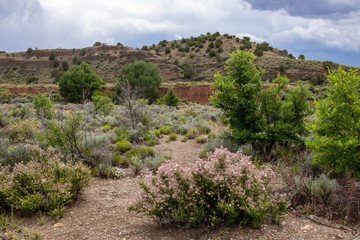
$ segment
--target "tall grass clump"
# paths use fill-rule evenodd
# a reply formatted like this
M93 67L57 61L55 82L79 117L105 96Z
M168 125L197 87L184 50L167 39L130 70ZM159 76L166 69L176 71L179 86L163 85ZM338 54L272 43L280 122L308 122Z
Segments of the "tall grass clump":
M202 224L214 226L224 223L228 225L237 224L249 224L256 228L260 227L265 217L271 215L273 221L278 223L282 218L286 208L286 196L279 193L281 186L275 173L269 167L258 168L252 163L250 157L244 155L240 152L232 153L222 147L209 154L206 160L200 159L189 167L182 167L175 163L168 161L160 166L156 174L152 173L146 176L140 184L142 192L131 204L128 210L154 217L161 224L168 224L189 227L198 227Z

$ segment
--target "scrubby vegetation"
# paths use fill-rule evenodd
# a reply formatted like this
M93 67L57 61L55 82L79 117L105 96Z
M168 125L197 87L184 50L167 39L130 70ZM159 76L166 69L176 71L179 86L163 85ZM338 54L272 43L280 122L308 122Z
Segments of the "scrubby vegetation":
M129 209L153 217L163 224L190 227L247 224L259 228L268 215L276 224L281 221L289 205L307 214L314 213L331 217L346 218L348 222L359 221L360 174L358 157L359 77L357 71L340 68L330 70L325 77L309 78L311 94L306 83L290 83L285 75L291 65L307 63L301 55L297 61L285 50L278 52L287 57L275 68L282 73L272 81L264 83L261 79L265 72L255 64L259 58L248 52L237 51L241 48L249 50L264 59L267 51L276 51L267 43L255 44L246 36L241 39L234 36L209 33L196 38L192 37L172 42L162 41L157 45L143 47L142 51L152 51L159 55L163 53L176 64L180 71L179 78L192 79L201 78L195 61L199 61L200 51L207 57L211 55L215 63L220 65L224 59L224 42L228 39L239 44L226 61L225 72L216 74L213 87L217 89L211 100L212 106L201 106L178 99L172 88L159 100L158 88L161 82L158 66L142 62L135 62L124 66L119 73L114 93L100 93L100 86L104 83L88 63L80 63L75 54L74 65L67 71L65 64L50 74L59 79L60 98L55 91L49 95L15 97L5 88L0 88L0 209L15 214L32 214L42 211L61 218L65 208L89 182L90 177L116 178L140 176L142 192ZM169 156L164 156L155 149L157 144L182 144L187 141L192 144L203 145L198 161L188 166L180 166ZM332 63L324 62L322 68L335 67ZM48 60L56 62L56 57L52 51ZM180 52L192 60L187 62ZM18 70L9 69L9 74ZM83 55L92 54L84 50Z

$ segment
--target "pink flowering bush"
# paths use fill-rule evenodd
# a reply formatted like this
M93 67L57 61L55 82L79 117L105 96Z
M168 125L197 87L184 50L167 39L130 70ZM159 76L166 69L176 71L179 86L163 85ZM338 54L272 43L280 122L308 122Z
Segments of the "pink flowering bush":
M90 179L90 170L80 163L74 165L69 163L66 164L60 161L61 155L55 153L51 151L47 154L36 146L27 145L26 148L32 157L30 161L26 163L17 163L11 170L10 166L0 167L0 209L10 209L22 213L31 213L39 210L47 212L54 215L61 215L65 205L69 204L82 188L88 184Z
M142 190L139 196L131 204L128 211L133 211L154 217L161 224L172 224L190 227L197 227L202 224L214 226L224 222L228 225L237 224L249 224L256 228L260 227L266 216L271 215L273 222L279 223L286 211L286 196L278 193L282 187L279 181L279 176L267 167L257 168L252 162L249 156L245 156L241 152L231 153L225 148L220 148L208 155L207 159L200 159L190 167L186 168L172 162L168 161L160 166L156 174L150 173L140 184Z

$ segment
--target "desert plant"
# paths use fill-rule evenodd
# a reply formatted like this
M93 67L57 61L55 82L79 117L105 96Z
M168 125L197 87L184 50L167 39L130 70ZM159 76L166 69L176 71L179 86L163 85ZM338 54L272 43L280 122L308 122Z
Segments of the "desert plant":
M153 148L149 147L144 147L144 146L139 149L139 154L141 159L144 159L148 157L153 157L155 154L155 150Z
M69 204L82 188L88 184L90 179L90 171L80 163L74 165L69 163L65 164L60 161L60 156L51 151L46 153L36 146L27 145L27 149L32 155L32 161L25 164L20 162L12 171L8 168L1 168L0 173L0 196L2 196L2 201L4 209L16 209L16 211L23 213L32 213L38 210L54 214L57 210L57 215L61 215L65 205Z
M171 141L176 141L177 137L178 136L174 133L170 133L168 137L168 141L170 142Z
M66 72L67 71L69 70L69 65L67 61L63 61L61 65L62 71Z
M318 178L306 177L295 176L295 179L294 177L297 192L304 198L305 202L310 203L314 205L317 203L323 204L326 206L328 206L339 188L339 184L337 183L336 179L329 179L325 174L321 174Z
M92 95L92 97L91 98L94 104L94 109L96 113L99 113L105 116L109 115L113 110L114 109L114 105L112 101L109 97L105 96L102 96L100 92L96 90Z
M265 217L271 213L273 221L279 223L286 209L285 195L279 193L281 186L276 180L276 174L269 168L265 167L260 170L251 162L250 158L239 152L235 154L229 152L225 149L218 149L205 160L199 160L188 168L181 167L176 163L169 161L161 165L156 174L150 174L140 184L142 191L139 197L131 205L129 210L155 217L160 224L170 224L191 227L198 227L202 224L214 226L224 223L229 225L236 224L249 224L256 228L260 227Z
M131 144L130 142L126 140L124 140L116 142L116 147L117 151L122 152L120 153L124 153L130 150L131 148Z
M145 163L148 168L155 173L161 165L162 164L167 160L169 160L172 158L168 156L151 156L153 157L148 157L145 159Z
M52 102L45 96L41 94L37 94L39 95L34 96L34 99L33 106L35 110L37 117L41 119L52 119L53 117Z

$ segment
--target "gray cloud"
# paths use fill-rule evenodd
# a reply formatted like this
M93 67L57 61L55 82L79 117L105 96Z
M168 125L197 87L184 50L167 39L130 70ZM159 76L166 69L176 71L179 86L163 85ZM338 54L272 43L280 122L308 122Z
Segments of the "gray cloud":
M265 10L276 10L283 9L293 16L317 17L328 18L334 18L343 17L348 13L356 11L360 11L360 3L356 0L304 0L300 1L278 0L274 0L270 1L266 0L245 0L249 2L254 9Z

